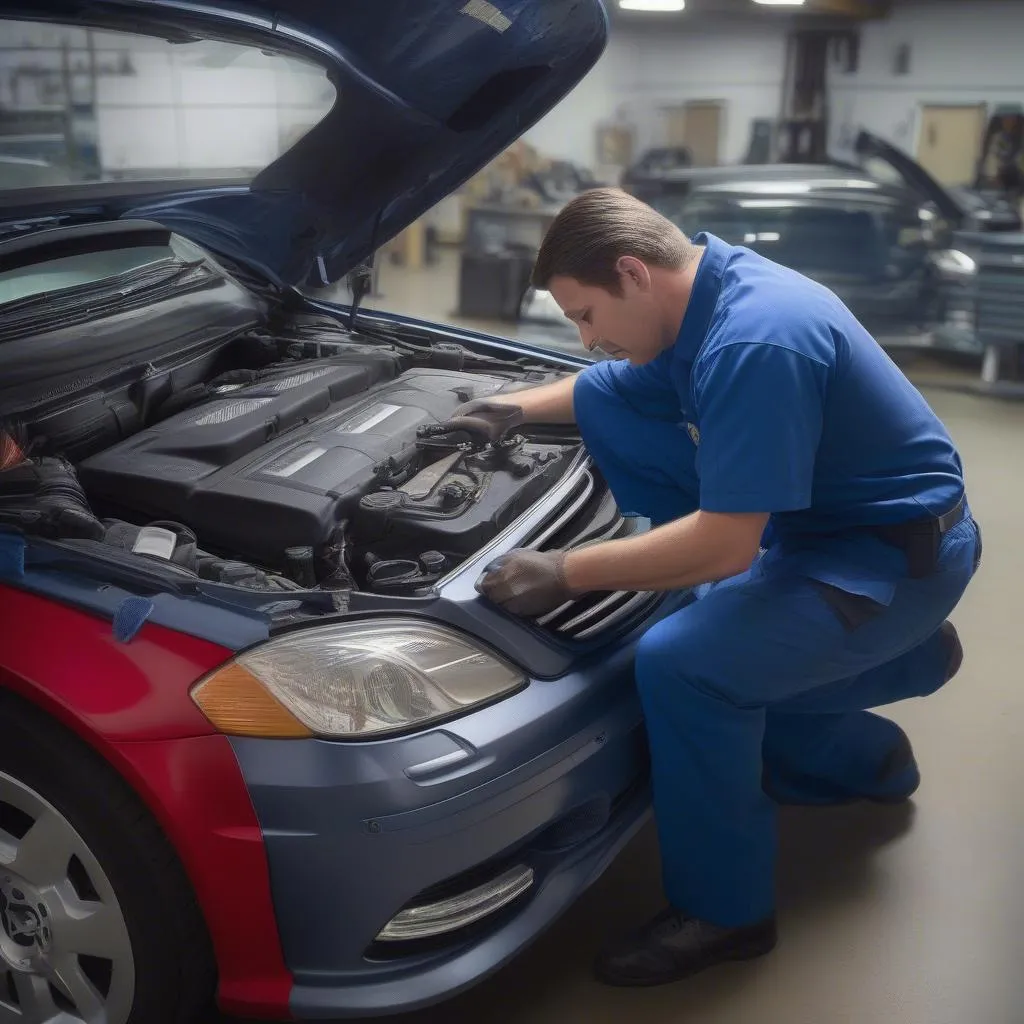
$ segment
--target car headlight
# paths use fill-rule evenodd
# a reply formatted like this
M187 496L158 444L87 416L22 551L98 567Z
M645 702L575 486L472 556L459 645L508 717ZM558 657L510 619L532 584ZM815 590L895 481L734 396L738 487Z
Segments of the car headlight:
M229 735L286 738L319 737L337 739L375 737L424 726L509 695L527 683L522 672L447 627L414 620L379 619L315 627L284 635L241 654L199 682L192 690L193 700L218 731Z
M964 252L957 250L948 249L935 252L932 258L935 265L940 272L950 277L961 278L973 276L977 271L977 265L975 260Z

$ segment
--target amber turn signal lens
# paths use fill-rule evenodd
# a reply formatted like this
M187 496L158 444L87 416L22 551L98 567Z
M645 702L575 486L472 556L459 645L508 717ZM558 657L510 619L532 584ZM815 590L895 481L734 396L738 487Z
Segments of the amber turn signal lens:
M246 668L236 663L231 663L201 682L192 692L193 699L203 713L220 732L226 735L286 739L309 738L315 735L285 708Z

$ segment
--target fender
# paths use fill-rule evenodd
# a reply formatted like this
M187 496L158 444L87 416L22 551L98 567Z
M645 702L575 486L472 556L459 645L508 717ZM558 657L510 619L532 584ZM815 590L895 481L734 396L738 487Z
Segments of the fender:
M230 658L232 650L155 624L146 624L128 644L116 640L109 620L0 584L0 686L37 706L80 738L113 767L150 810L175 849L192 884L213 941L219 972L218 1002L225 1012L288 1020L292 979L284 963L270 888L269 870L261 829L228 739L216 733L188 696L194 681Z

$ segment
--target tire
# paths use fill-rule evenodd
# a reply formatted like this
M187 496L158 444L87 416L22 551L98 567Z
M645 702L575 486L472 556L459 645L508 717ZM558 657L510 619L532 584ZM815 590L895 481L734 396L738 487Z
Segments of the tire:
M97 753L36 709L11 696L0 694L0 947L0 1023L38 1024L56 1015L63 1024L192 1024L211 1003L215 979L212 945L194 895L172 847L138 797Z

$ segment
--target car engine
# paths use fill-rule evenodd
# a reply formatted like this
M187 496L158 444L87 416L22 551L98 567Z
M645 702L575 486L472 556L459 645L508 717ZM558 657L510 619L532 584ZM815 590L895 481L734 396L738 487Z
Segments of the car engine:
M404 365L366 349L317 359L277 362L257 371L231 371L164 403L139 431L71 465L56 459L33 464L34 484L26 476L15 499L11 474L0 474L0 521L34 516L53 535L65 534L178 563L207 578L257 589L366 589L382 593L415 594L430 586L510 524L566 471L579 445L573 437L515 436L493 446L462 434L437 436L430 428L447 419L461 403L515 387L515 375Z

